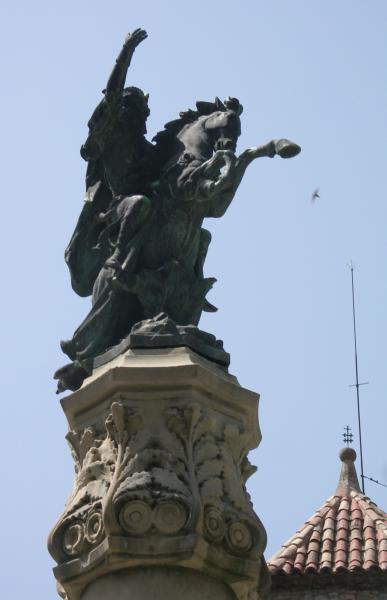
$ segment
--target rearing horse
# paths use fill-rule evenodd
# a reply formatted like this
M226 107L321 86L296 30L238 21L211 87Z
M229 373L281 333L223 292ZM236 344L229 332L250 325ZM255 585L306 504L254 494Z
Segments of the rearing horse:
M123 88L126 71L135 46L147 35L140 29L128 38L109 80L104 100L97 108L89 124L89 135L81 154L89 163L87 179L87 200L66 253L74 288L81 295L92 295L92 308L71 339L60 344L73 363L57 371L58 389L77 389L92 367L93 359L128 335L135 324L165 311L177 325L197 325L203 310L216 310L205 298L215 280L203 276L203 267L211 235L202 226L204 218L222 216L229 205L249 163L257 157L278 155L288 158L297 154L301 148L287 140L272 141L262 146L246 150L238 158L235 154L237 141L241 131L240 120L242 106L236 98L196 103L197 110L185 111L155 136L153 145L144 138L146 116L149 112L146 95L136 88Z

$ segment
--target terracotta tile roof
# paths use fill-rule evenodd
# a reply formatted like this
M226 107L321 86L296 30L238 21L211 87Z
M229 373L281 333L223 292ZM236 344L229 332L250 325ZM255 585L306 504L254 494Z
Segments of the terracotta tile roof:
M282 547L268 562L269 571L273 575L297 575L311 573L333 574L338 573L354 573L383 571L387 574L387 514L361 492L354 464L356 453L352 448L345 448L339 453L343 463L338 486L335 493Z

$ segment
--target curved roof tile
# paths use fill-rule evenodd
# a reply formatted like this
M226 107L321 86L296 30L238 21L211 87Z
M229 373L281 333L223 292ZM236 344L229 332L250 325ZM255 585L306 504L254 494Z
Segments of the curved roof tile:
M340 457L343 462L338 486L335 493L282 547L268 562L269 571L273 575L281 573L286 575L310 573L368 572L372 570L380 570L387 573L387 514L361 492L355 468L356 452L351 448L344 448L340 453Z

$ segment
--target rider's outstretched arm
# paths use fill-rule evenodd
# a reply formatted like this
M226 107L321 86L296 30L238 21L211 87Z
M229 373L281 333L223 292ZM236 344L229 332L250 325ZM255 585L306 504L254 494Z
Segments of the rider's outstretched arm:
M106 95L98 105L89 121L89 134L87 139L81 148L81 154L85 161L97 160L101 155L106 139L109 134L109 129L114 121L117 108L118 107L124 86L127 73L135 48L147 37L147 33L143 29L138 29L127 36L122 49L116 60L116 63L109 78L106 89L102 92ZM106 110L107 105L110 105L110 110Z
M107 83L106 89L104 92L107 99L121 93L124 87L127 73L135 49L147 36L147 32L141 29L137 29L132 33L128 34L126 38L123 46L116 60L116 63L111 73Z

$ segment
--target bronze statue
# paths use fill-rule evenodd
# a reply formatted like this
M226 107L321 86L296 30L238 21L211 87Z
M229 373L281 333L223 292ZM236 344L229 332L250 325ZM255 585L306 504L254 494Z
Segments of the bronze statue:
M149 114L148 96L136 87L124 87L127 72L135 49L147 36L145 30L137 29L127 37L109 79L102 99L89 121L89 134L80 154L87 162L85 203L65 255L70 270L73 290L81 296L92 296L92 308L70 340L61 342L62 348L72 362L56 372L58 391L77 389L91 372L95 358L127 339L127 346L139 344L146 338L145 345L194 345L196 350L222 364L227 364L227 355L214 337L196 329L202 312L217 310L205 298L215 279L203 277L203 267L211 235L202 225L205 217L221 217L230 204L250 162L261 156L291 158L300 152L299 146L285 139L272 141L262 146L244 151L238 158L235 153L237 140L241 132L240 117L243 107L236 98L196 103L196 110L181 112L179 118L166 124L150 143L146 138L146 119Z

